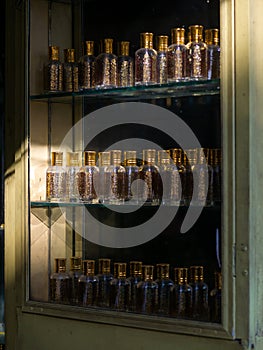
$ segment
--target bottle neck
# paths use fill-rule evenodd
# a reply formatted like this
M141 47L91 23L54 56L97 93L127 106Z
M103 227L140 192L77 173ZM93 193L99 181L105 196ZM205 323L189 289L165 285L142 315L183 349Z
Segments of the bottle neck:
M183 28L175 28L171 30L171 36L172 44L180 45L184 45L185 43L185 29Z

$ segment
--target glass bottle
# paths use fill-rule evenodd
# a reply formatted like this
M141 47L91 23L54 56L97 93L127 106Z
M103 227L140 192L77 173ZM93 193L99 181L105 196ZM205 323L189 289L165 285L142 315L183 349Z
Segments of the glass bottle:
M78 283L79 278L82 274L82 269L81 271L82 265L82 261L81 257L71 257L70 260L70 269L69 273L70 279L70 303L74 305L77 305L78 303L78 297L79 293L78 288L79 284Z
M67 177L66 192L67 192L66 196L69 201L72 202L78 202L79 200L79 185L78 187L79 181L79 173L80 169L79 164L79 152L68 152L67 155L67 168L66 166Z
M48 63L44 66L44 88L45 92L55 92L62 91L63 89L63 66L59 58L59 47L57 46L49 46L48 53L49 59Z
M174 280L174 286L172 291L171 302L171 316L179 318L188 319L192 317L192 306L193 296L192 298L193 293L192 288L188 282L188 268L174 268L175 275Z
M111 273L110 267L111 263L111 260L106 258L102 258L100 259L99 260L99 272L97 276L99 282L98 283L98 298L97 305L104 308L108 308L110 305L110 282L113 278L113 276Z
M209 317L208 294L208 286L204 281L203 266L191 266L190 269L190 284L192 288L193 292L193 319L200 321L209 321Z
M79 277L78 284L78 300L79 306L85 306L83 307L91 306L95 306L97 302L98 296L98 279L95 275L95 260L83 260L82 264L83 268L83 274Z
M212 167L213 171L213 187L212 185L213 191L213 200L214 204L219 204L221 201L221 168L222 156L221 149L217 148L213 148L215 149L210 149L209 158L209 165Z
M77 92L79 89L79 85L78 74L79 76L78 69L78 65L75 61L75 49L64 49L64 54L63 75L63 90L66 92Z
M135 85L151 85L157 83L157 53L155 49L153 49L153 33L146 32L144 33L140 33L140 47L135 53Z
M104 203L105 204L109 203L111 192L111 170L110 166L111 162L111 155L110 151L105 151L103 152L99 152L98 157L99 155L99 181L98 190L97 192L99 196L99 199L100 203Z
M205 42L207 46L207 77L209 80L214 79L219 79L220 77L220 56L219 35L219 31L220 30L212 28L214 29L206 29L205 32Z
M169 264L164 264L160 263L156 265L157 271L157 279L154 281L157 283L158 287L158 293L157 312L158 314L163 316L167 316L170 314L170 310L171 294L174 285L173 281L169 278Z
M46 200L48 201L63 202L66 198L66 169L63 165L63 152L51 152L51 166L49 166L46 172Z
M126 278L126 263L114 263L114 277L110 282L110 307L116 310L121 311L125 311L129 310L130 299L131 295L131 285L130 281Z
M159 35L161 36L157 36L157 64L156 62L157 68L157 83L162 84L163 84L167 83L168 71L168 58L167 54L168 44L168 36L164 35Z
M115 88L117 85L117 56L113 52L113 39L107 38L101 41L101 52L95 59L95 86L98 88Z
M84 166L80 168L79 179L79 192L81 200L85 202L86 203L98 203L98 197L96 192L96 188L98 188L99 176L99 169L96 165L96 151L85 151L84 154Z
M146 314L156 314L158 303L158 284L153 280L153 276L154 266L152 265L143 265L143 281L142 281L137 284L138 292L138 297L137 312L143 313Z
M139 184L139 194L141 202L147 202L153 204L151 205L156 205L160 203L161 195L160 190L161 192L161 180L158 167L156 164L156 149L143 149L143 165L140 166L139 171L139 178L144 181L144 184Z
M129 310L134 312L137 310L138 298L138 291L137 287L138 283L142 281L142 262L140 261L130 261L130 275L128 278L129 282L130 280L131 288L130 301L129 306Z
M66 271L66 258L55 258L55 272L50 275L49 286L49 301L55 303L65 304L69 304L70 302L70 277L68 273Z
M221 304L222 284L222 273L216 270L215 275L215 285L213 290L211 290L210 295L210 320L211 322L220 323L221 321Z
M176 181L174 181L173 186L173 198L175 205L184 205L185 203L183 193L183 187L185 180L186 170L182 163L182 160L183 152L181 148L174 148L170 150L171 157L174 165L176 166L179 176L176 177Z
M188 61L190 77L188 77L192 80L198 80L207 79L207 47L203 40L203 25L193 25L189 27L191 41L187 44L188 54Z
M192 199L193 191L193 176L192 169L193 165L197 163L197 156L196 149L188 149L183 152L183 165L185 169L185 173L183 185L183 193L184 205L189 206L190 203Z
M124 181L125 195L125 201L129 201L134 203L138 203L138 182L135 180L138 180L139 176L139 168L137 165L136 151L131 150L129 151L124 151L124 159L125 177Z
M111 164L110 168L111 186L111 191L109 201L112 204L119 204L124 203L125 195L125 169L121 164L121 150L111 150Z
M185 44L185 28L173 28L171 31L171 39L172 43L168 48L168 82L174 82L184 80L187 78L187 48Z
M83 44L83 55L80 59L78 64L79 68L79 86L81 90L85 90L87 89L94 88L95 86L95 66L94 45L94 41L85 41Z
M119 44L119 50L117 60L117 72L118 84L117 82L118 87L126 87L133 86L134 84L134 60L129 54L129 48L130 42L128 41L121 41Z

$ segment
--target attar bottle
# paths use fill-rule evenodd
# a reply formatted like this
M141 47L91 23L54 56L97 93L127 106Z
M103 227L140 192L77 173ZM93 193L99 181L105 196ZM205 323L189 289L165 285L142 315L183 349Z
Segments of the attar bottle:
M126 278L126 263L114 263L114 277L110 282L110 307L116 310L121 311L125 311L129 310L130 301L131 295L131 285L130 281Z
M209 158L209 165L212 167L213 171L213 187L212 185L213 192L212 197L213 195L213 200L214 204L220 204L221 200L221 181L222 175L221 177L222 167L222 153L221 149L217 148L213 148L215 149L210 149Z
M171 316L178 318L188 319L192 318L192 311L193 293L192 288L188 282L188 268L175 268L174 271L175 275L174 280L174 286L172 290L171 303Z
M63 90L66 92L75 92L79 91L79 83L78 76L79 76L78 69L78 65L76 61L75 63L75 49L64 49L64 54L63 75Z
M81 200L86 203L98 203L98 196L96 192L96 188L98 188L99 178L99 169L96 165L96 151L85 151L84 154L84 166L80 168L79 179L79 191Z
M80 197L79 192L79 173L80 169L79 162L79 152L68 152L67 155L67 165L66 169L67 175L67 182L66 186L67 186L66 190L67 194L66 195L67 199L71 202L78 202Z
M48 63L44 66L44 88L45 92L54 92L63 91L63 66L60 60L59 55L59 47L57 46L49 46L48 53L49 59Z
M205 30L205 42L207 46L207 77L209 80L214 79L219 79L220 77L220 56L219 35L219 30L215 28L211 29L209 29Z
M80 90L84 90L92 88L96 87L95 86L95 66L94 45L94 41L85 41L83 44L83 55L80 59L78 64L79 68L79 84Z
M83 260L82 264L83 268L83 274L79 277L78 284L78 300L79 306L87 307L90 306L96 306L97 301L98 297L98 284L99 280L98 279L95 275L95 260Z
M70 260L70 269L69 273L70 279L70 303L74 305L77 305L78 303L78 297L79 293L78 289L79 285L78 282L79 278L82 274L83 273L81 269L82 267L82 259L79 257L71 257Z
M208 293L208 286L204 281L203 266L191 266L190 269L190 284L192 288L193 292L193 319L200 321L209 321L209 316Z
M189 74L191 75L188 77L192 80L203 80L207 79L207 46L203 40L203 26L199 25L193 25L189 27L190 35L190 41L187 45L188 52L188 56Z
M53 303L65 304L69 304L70 302L70 277L68 273L66 271L66 258L55 258L55 272L50 275L49 284L50 282L49 289L49 301Z
M173 197L173 203L176 205L183 205L185 204L184 197L183 188L185 180L186 170L182 163L182 160L183 152L181 148L174 148L170 150L170 153L173 163L177 170L177 175L173 182L173 189L171 190L173 194L172 199Z
M110 282L113 278L113 276L111 273L110 267L111 261L110 259L102 258L100 259L99 260L99 272L97 276L99 282L98 283L98 298L97 305L101 307L106 308L110 307Z
M197 154L196 149L188 149L183 151L183 165L185 169L185 174L183 184L183 193L184 205L189 206L190 203L192 199L193 191L193 177L192 168L197 162Z
M152 265L143 265L143 281L139 282L137 286L138 290L138 297L137 312L138 312L151 315L156 314L158 306L158 284L154 281L153 276L154 266Z
M131 293L130 297L129 310L135 312L136 312L138 303L138 287L137 289L138 283L142 281L142 262L140 261L130 261L130 275L128 278L129 282L130 280L131 288Z
M168 82L175 82L185 80L187 77L187 48L185 44L185 28L173 28L171 31L171 38L172 42L168 49Z
M154 281L157 283L158 287L158 294L157 313L160 315L164 316L168 316L170 313L171 293L174 286L174 285L173 281L169 278L169 264L158 264L156 265L157 271L157 279Z
M66 182L67 176L66 167L63 166L63 152L52 152L51 156L51 166L47 168L46 175L46 201L60 202L65 201L66 197Z
M138 197L139 193L138 184L136 180L138 180L139 176L139 167L137 166L136 151L130 150L131 151L126 150L125 152L124 150L124 160L125 176L124 183L125 201L130 201L131 203L135 203L137 204L139 199Z
M109 88L113 88L117 87L117 56L113 52L113 39L107 38L101 41L101 53L96 57L95 62L95 86L102 89Z
M121 150L111 150L111 156L110 177L110 184L111 188L109 202L112 204L120 204L124 203L125 197L125 169L121 164Z
M157 83L159 84L163 84L167 83L168 73L168 57L167 53L168 45L168 36L164 35L159 35L161 36L157 36Z
M221 321L221 307L222 287L222 273L216 270L215 275L215 284L214 289L211 290L209 299L210 303L210 320L211 322L220 323Z
M99 152L98 157L99 155L99 183L97 192L99 196L99 202L104 204L108 204L110 199L111 193L111 166L110 168L111 162L111 155L110 151L105 151L103 152Z
M129 87L134 85L134 60L129 54L129 48L130 42L128 41L121 41L119 44L118 54L117 61L117 83L118 87Z

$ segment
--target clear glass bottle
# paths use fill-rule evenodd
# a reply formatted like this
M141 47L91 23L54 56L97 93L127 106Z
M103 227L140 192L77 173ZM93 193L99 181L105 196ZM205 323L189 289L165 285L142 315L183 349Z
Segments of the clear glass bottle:
M157 53L155 49L153 49L153 33L146 32L144 33L140 33L140 47L135 53L135 85L151 85L157 83Z
M183 152L181 148L174 148L170 150L170 154L174 165L175 165L177 169L177 173L180 174L178 175L173 183L173 200L176 206L177 205L185 205L183 189L184 183L185 182L186 170L182 163L182 160Z
M117 82L118 87L126 87L133 86L134 84L134 60L129 54L129 48L130 42L128 41L121 41L119 44L119 50L117 60L117 72L118 84Z
M67 200L71 202L78 202L79 200L79 185L78 187L79 181L79 173L80 169L79 162L79 152L68 152L67 155L67 165L66 170L67 174L66 195Z
M79 76L78 69L78 65L75 61L75 49L64 49L64 54L63 75L63 90L66 92L75 92L79 91L79 85L78 74Z
M130 275L128 278L129 282L130 280L131 288L131 293L130 297L129 310L135 312L136 312L137 308L138 300L138 289L137 287L138 283L142 281L142 262L140 261L130 261Z
M111 191L109 201L112 204L120 204L124 203L125 197L125 169L121 164L121 154L122 154L121 150L111 150L111 164L110 168L111 186Z
M98 298L97 305L101 307L106 308L110 307L110 282L113 278L110 267L111 265L111 260L106 258L100 258L99 261L99 272L97 276L99 282L98 283Z
M99 180L98 191L99 199L100 203L106 204L109 203L110 198L111 194L111 170L110 166L111 162L111 155L110 151L105 151L103 152L99 152L98 157L99 155Z
M83 55L80 59L78 64L79 68L79 84L80 90L84 90L94 88L95 86L95 66L94 45L94 41L85 41L83 44Z
M65 304L69 304L70 302L70 277L68 273L66 271L66 258L55 258L54 263L55 261L55 266L54 271L55 272L50 275L49 284L49 301L53 303Z
M65 201L66 197L66 173L67 175L66 169L63 165L63 152L51 152L51 166L49 166L46 172L46 201L60 202Z
M143 149L143 165L140 166L139 171L139 178L144 181L144 184L139 184L139 190L140 202L145 202L150 203L153 205L159 205L161 198L161 179L158 166L156 164L156 149Z
M99 200L96 191L97 187L98 189L99 177L99 169L96 165L96 151L84 151L84 166L80 168L79 177L79 190L80 198L83 202L88 203L98 203Z
M110 282L110 307L116 310L121 311L125 311L129 310L130 301L131 295L131 285L130 281L126 278L126 263L114 263L114 277Z
M171 31L171 39L172 43L168 47L168 82L174 82L184 80L187 78L187 48L185 44L185 28L173 28Z
M214 28L212 29L206 29L205 32L205 42L207 46L207 77L209 80L214 79L219 79L220 77L220 56L219 35L219 29Z
M197 162L197 154L196 149L188 149L184 151L183 152L183 165L185 169L185 173L183 185L183 193L184 205L189 206L192 199L193 191L193 177L192 168Z
M192 318L192 311L193 293L192 288L188 282L188 268L181 268L177 267L179 268L174 268L175 277L174 278L174 286L172 291L171 302L171 316L178 318L188 319Z
M222 160L222 156L221 149L217 148L213 148L215 149L210 149L209 156L209 165L212 167L213 171L213 187L212 185L213 192L212 197L213 195L213 200L214 204L220 204L221 200L221 171L222 167L221 164Z
M82 264L83 268L83 274L79 277L78 284L78 300L79 306L83 306L85 307L92 306L96 306L98 297L98 284L99 280L98 279L95 275L95 260L83 260Z
M215 281L214 289L211 290L210 295L209 301L210 309L210 321L213 322L217 323L221 323L221 307L222 287L222 274L220 271L216 271L215 274L215 278L214 283Z
M207 47L203 40L203 25L193 25L189 27L191 42L187 43L188 55L188 60L187 64L189 65L189 74L190 74L189 78L192 80L202 80L207 79Z
M82 267L82 261L81 257L71 257L70 260L70 269L69 273L70 279L70 303L74 305L77 305L78 303L78 298L79 292L78 288L79 286L78 282L79 278L82 274L83 273L81 269Z
M48 63L44 66L44 88L45 92L54 92L63 91L63 66L60 60L59 55L59 47L57 46L49 46L48 53L49 59Z
M166 35L159 35L161 36L157 36L157 64L156 62L157 68L157 83L162 84L163 84L167 83L168 73L168 57L167 53L168 45L168 36Z
M157 313L162 316L167 316L170 314L171 296L172 290L174 286L174 285L173 281L169 278L169 264L164 263L160 263L156 265L157 271L157 279L154 281L157 283L158 287L158 296L157 309Z
M138 297L137 312L151 315L156 314L158 305L158 284L154 281L153 277L154 267L153 265L143 265L143 281L142 281L137 284L138 292Z
M200 321L209 321L209 315L208 292L208 286L204 281L203 266L191 266L190 269L190 284L192 288L193 292L193 311L192 315L193 319Z
M117 56L113 52L113 39L107 38L101 41L101 52L95 59L95 86L98 88L113 88L117 87Z
M138 190L138 182L135 180L138 180L139 176L139 168L137 165L136 151L132 150L126 151L128 150L124 151L124 160L125 176L124 183L125 201L129 201L137 204L139 199L138 196L139 195Z

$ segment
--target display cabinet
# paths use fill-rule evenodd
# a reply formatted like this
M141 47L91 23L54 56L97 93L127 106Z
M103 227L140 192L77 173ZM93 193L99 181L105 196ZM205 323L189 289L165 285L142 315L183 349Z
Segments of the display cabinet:
M10 348L25 349L39 340L37 348L68 348L73 346L96 346L103 349L107 346L130 349L140 345L143 349L198 348L261 349L260 322L255 306L260 296L261 277L255 263L260 257L251 255L257 241L252 239L251 208L247 208L250 152L247 130L254 128L244 111L247 107L241 96L243 80L237 69L240 64L240 22L244 15L244 7L229 1L192 1L185 3L133 2L128 9L119 1L100 6L94 1L57 1L33 0L16 4L16 26L20 24L23 33L22 50L25 67L16 103L26 111L21 116L21 145L15 150L13 146L8 147L6 180L8 201L18 194L21 201L15 203L16 223L8 205L6 217L7 231L6 247L10 249L6 270L6 285L11 292L7 300L7 308L16 312L7 318L7 331L18 329L18 338L9 336ZM215 35L215 42L209 42L208 29L218 30ZM220 77L216 69L216 60L220 55ZM16 232L16 236L8 235L8 227ZM17 155L12 166L12 154ZM20 288L13 289L15 281ZM9 248L13 241L16 248ZM177 73L185 65L183 73Z

